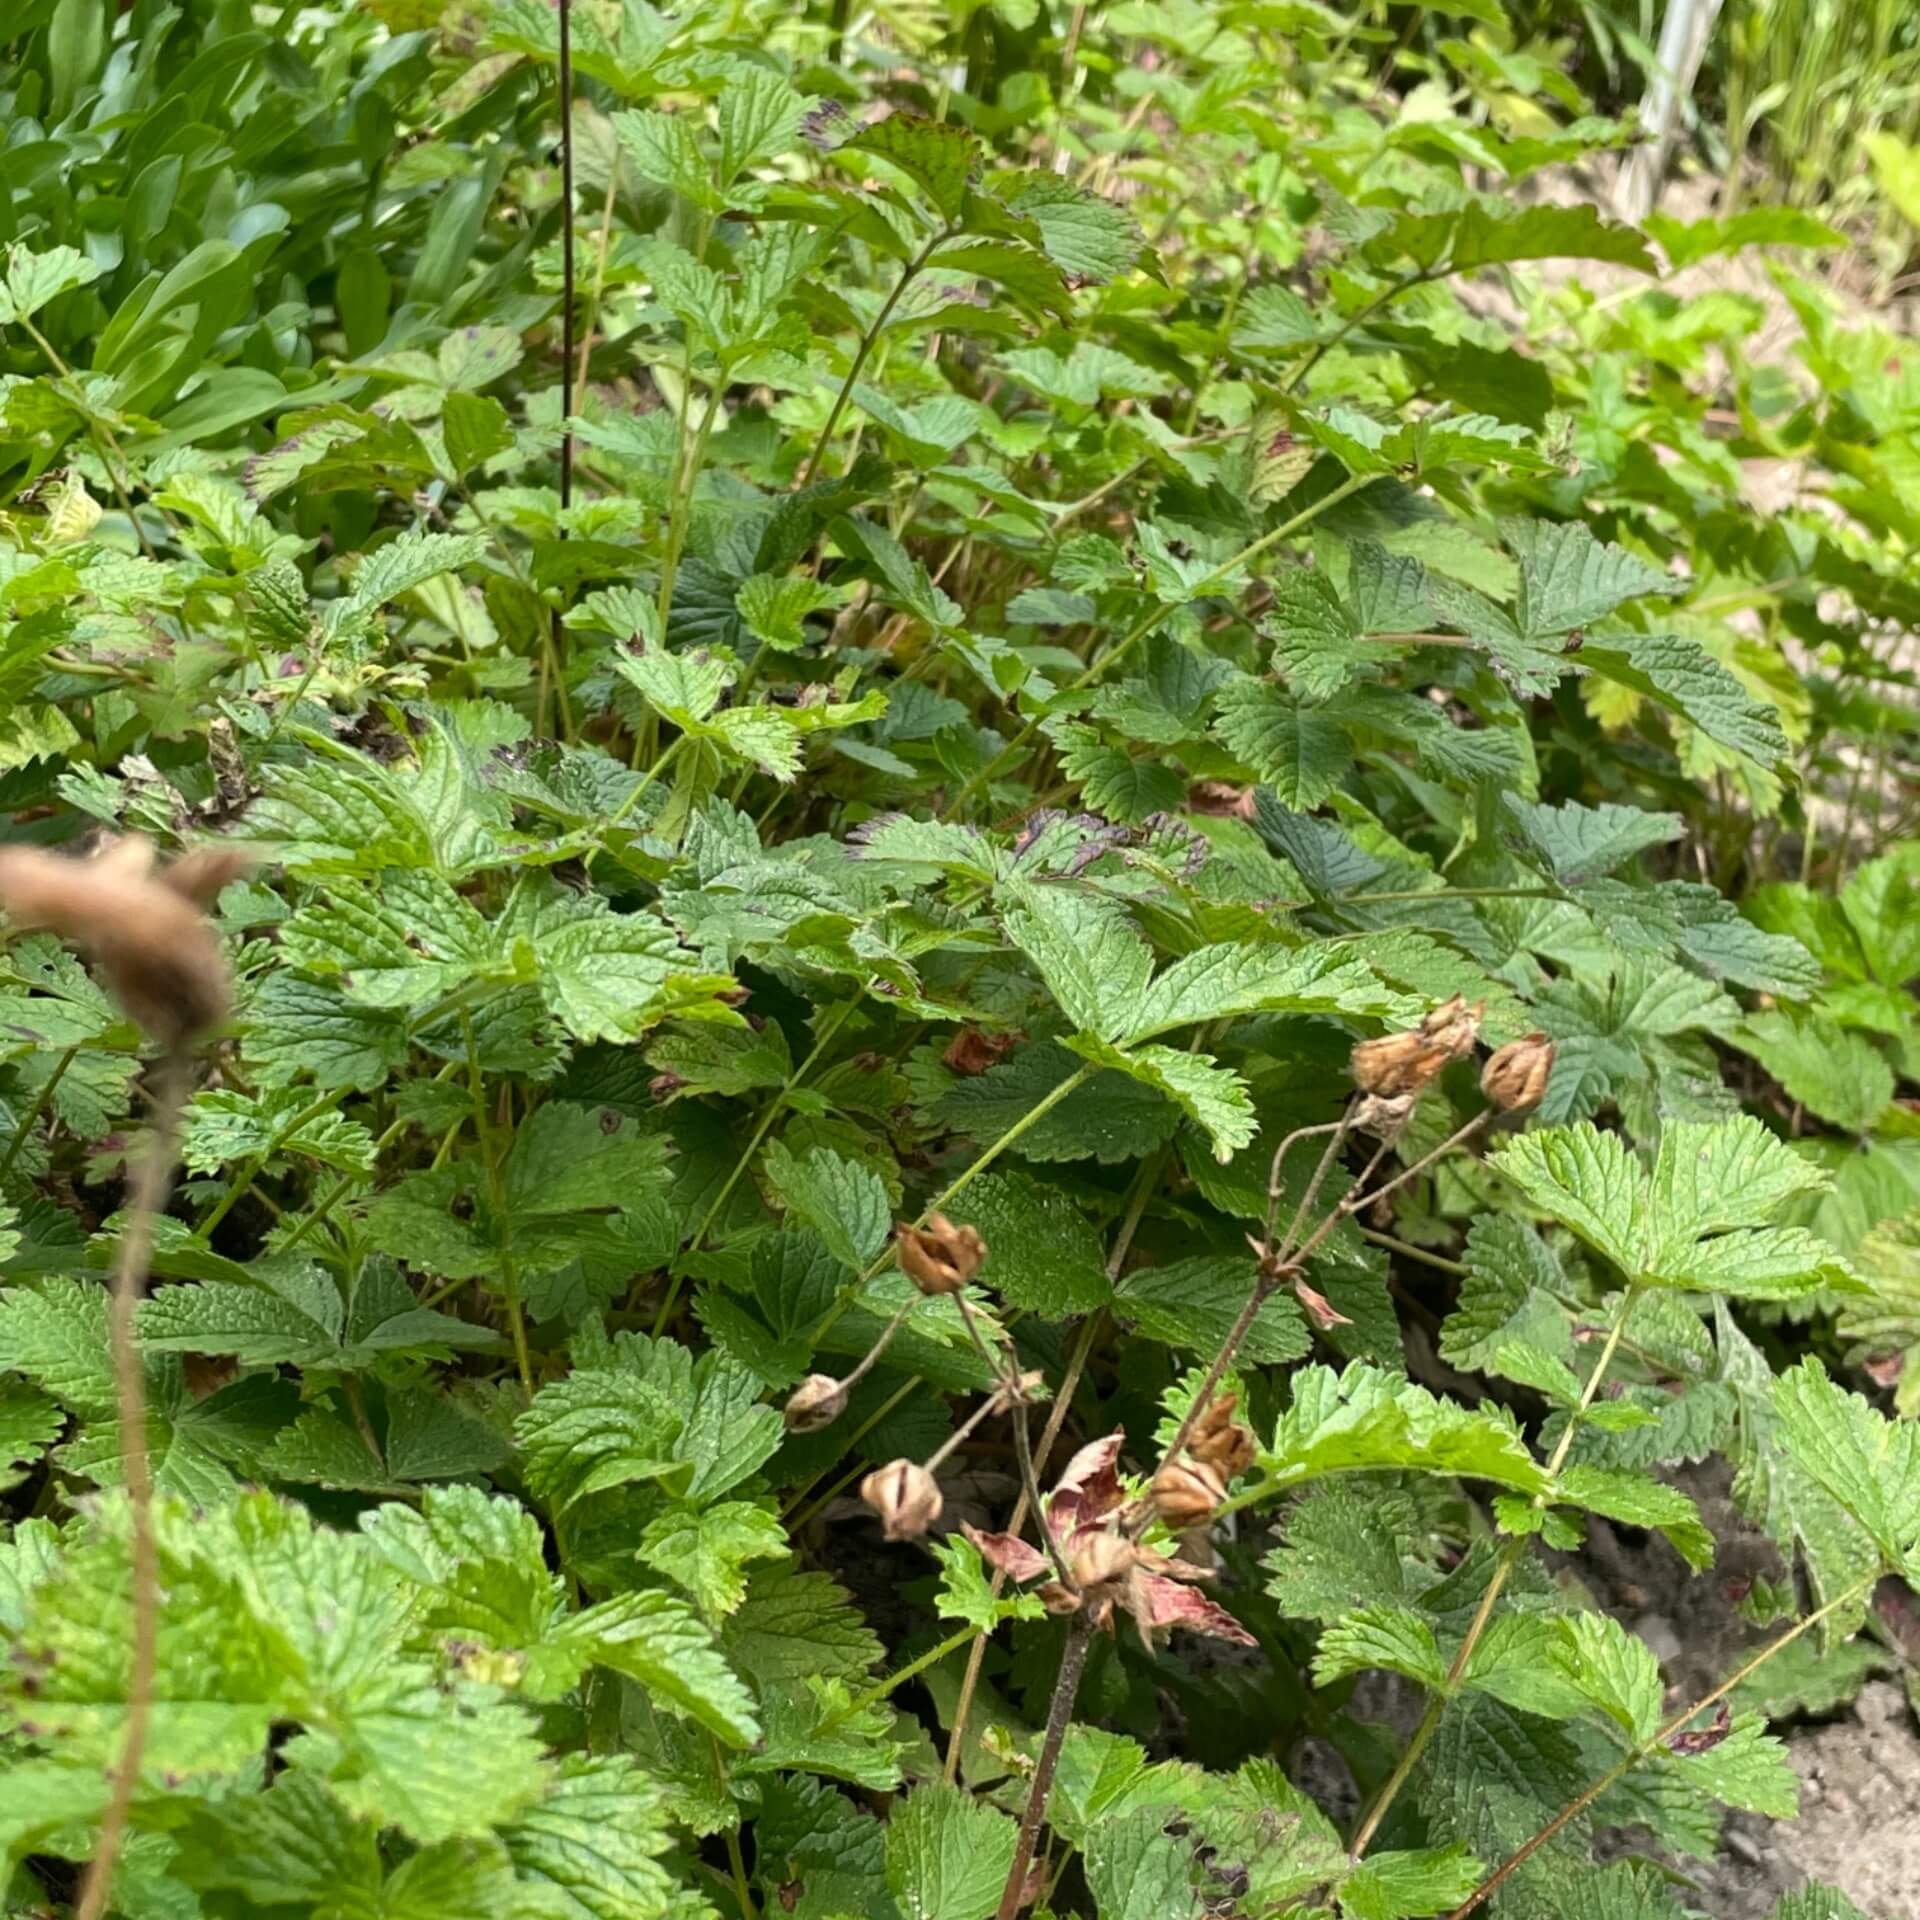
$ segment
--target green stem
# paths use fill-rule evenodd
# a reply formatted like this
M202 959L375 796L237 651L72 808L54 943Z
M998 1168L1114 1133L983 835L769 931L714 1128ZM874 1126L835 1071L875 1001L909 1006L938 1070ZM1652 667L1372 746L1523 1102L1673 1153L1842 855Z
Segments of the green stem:
M477 1039L470 1012L461 1012L466 1044L470 1100L488 1186L489 1200L498 1237L501 1266L500 1278L519 1377L529 1403L535 1392L528 1339L519 1294L517 1260L513 1250L511 1216L507 1202L501 1154L497 1150L486 1106L486 1091L479 1061Z
M1367 320L1402 294L1441 275L1433 270L1422 270L1409 278L1394 282L1366 302L1344 321L1336 331L1325 340L1317 343L1287 382L1285 391L1296 392L1308 375L1327 353L1341 344Z
M1526 1535L1512 1538L1503 1550L1441 1689L1435 1693L1393 1772L1353 1839L1350 1856L1358 1861L1373 1838L1437 1728L1446 1703L1460 1687L1477 1646L1491 1620L1497 1601L1524 1551ZM1632 1284L1624 1292L1606 1342L1567 1421L1545 1470L1549 1481L1557 1480L1586 1412L1591 1405L1614 1358L1640 1290ZM1548 1504L1548 1495L1542 1492L1532 1501L1536 1511Z
M670 510L666 546L663 556L657 602L658 619L662 637L666 633L680 561L690 529L694 492L705 458L706 449L721 406L723 389L717 381L711 390L690 447L681 461Z
M640 800L665 771L691 736L681 733L656 757L639 780L600 830L603 835L624 824ZM602 849L599 844L588 850L583 861L586 871L591 873L593 860Z
M880 334L911 281L923 270L934 251L950 237L950 230L942 226L908 262L874 318L860 338L855 353L820 434L800 474L798 484L803 487L810 484L837 427L855 385Z
M832 1714L817 1727L814 1735L816 1739L890 1695L897 1689L967 1645L973 1636L974 1628L966 1625Z
M336 1110L339 1104L338 1092L330 1092L301 1111L279 1129L264 1150L248 1159L242 1172L194 1230L194 1239L205 1244L213 1231L251 1187L267 1164L309 1121Z
M857 1000L848 999L824 1022L812 1048L769 1102L746 1145L698 1225L682 1258L698 1252L735 1188L750 1167L763 1141L793 1094L813 1068L858 1004ZM652 1328L654 1338L660 1338L678 1295L682 1275L674 1273Z
M1325 496L1264 535L1201 578L1190 590L1190 599L1196 599L1248 563L1290 537L1342 501L1371 484L1373 476L1350 475ZM1082 691L1124 658L1164 622L1170 609L1157 602L1154 608L1076 677L1065 691L1069 694ZM1039 731L1040 718L1028 719L1014 738L996 756L969 778L941 810L941 818L951 815L1008 764L1019 757Z
M0 1163L0 1181L11 1171L26 1141L49 1107L52 1096L79 1050L78 1044L65 1049L19 1125Z

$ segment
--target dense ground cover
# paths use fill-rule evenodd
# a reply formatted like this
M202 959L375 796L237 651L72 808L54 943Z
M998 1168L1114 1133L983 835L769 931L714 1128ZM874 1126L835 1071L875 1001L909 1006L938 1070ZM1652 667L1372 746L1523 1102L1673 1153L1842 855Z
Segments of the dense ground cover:
M509 0L434 10L22 0L0 65L0 908L0 1826L9 1913L894 1918L1678 1914L1730 1808L1788 1817L1796 1785L1767 1722L1902 1660L1900 1598L1920 1564L1920 1150L1911 563L1920 370L1907 339L1836 307L1819 266L1845 239L1804 211L1621 227L1577 197L1578 166L1629 139L1481 0L1408 41L1305 0L1062 8L575 4ZM1697 1693L1568 1574L1590 1523L1715 1578L1690 1472L1711 1462L1771 1551L1740 1591L1754 1655ZM1769 303L1710 280L1737 255L1799 322L1791 357L1751 357ZM1294 1784L1306 1742L1339 1756L1357 1812ZM1380 1673L1419 1691L1404 1727L1359 1712ZM1856 1911L1812 1889L1781 1920Z

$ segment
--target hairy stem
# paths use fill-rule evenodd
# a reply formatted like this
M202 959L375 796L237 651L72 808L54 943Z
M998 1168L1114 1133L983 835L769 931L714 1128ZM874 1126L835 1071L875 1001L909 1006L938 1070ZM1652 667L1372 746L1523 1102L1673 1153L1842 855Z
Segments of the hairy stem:
M1177 1459L1198 1421L1205 1412L1221 1380L1225 1375L1261 1308L1277 1289L1280 1276L1262 1266L1240 1312L1191 1401L1187 1412L1167 1449L1162 1462L1163 1468Z
M1073 1618L1063 1652L1038 1759L1021 1819L1015 1854L996 1914L996 1920L1014 1920L1021 1909L1028 1875L1036 1849L1040 1827L1044 1821L1060 1750L1068 1727L1090 1645L1093 1623L1084 1606Z
M1878 1569L1775 1638L1713 1689L1670 1718L1650 1737L1628 1751L1624 1757L1566 1805L1447 1916L1445 1920L1466 1920L1531 1856L1660 1747L1686 1728L1699 1714L1717 1705L1772 1659L1825 1618L1857 1600L1879 1581Z
M152 1129L134 1174L127 1225L121 1239L112 1282L110 1338L123 1475L129 1499L132 1624L126 1719L122 1747L89 1869L75 1912L77 1920L99 1920L109 1902L114 1868L124 1840L151 1719L160 1602L158 1546L154 1530L144 1374L135 1331L136 1312L145 1289L157 1220L166 1205L173 1175L181 1117L191 1082L191 1059L183 1047L168 1053L157 1066L152 1094Z

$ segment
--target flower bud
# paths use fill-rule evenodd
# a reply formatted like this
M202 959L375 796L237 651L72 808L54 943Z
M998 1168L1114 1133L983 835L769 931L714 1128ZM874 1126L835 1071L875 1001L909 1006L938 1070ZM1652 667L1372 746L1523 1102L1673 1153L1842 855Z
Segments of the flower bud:
M922 1228L903 1224L896 1229L896 1251L899 1267L923 1294L931 1295L959 1293L979 1270L987 1255L986 1243L971 1225L956 1226L943 1215L934 1213Z
M1546 1034L1536 1031L1497 1050L1488 1060L1481 1075L1481 1091L1494 1106L1508 1113L1526 1112L1537 1106L1545 1095L1557 1049Z
M881 1519L884 1536L889 1541L921 1537L940 1516L944 1502L933 1475L924 1467L902 1457L870 1472L861 1482L860 1497Z
M830 1426L846 1409L848 1397L846 1386L835 1378L822 1374L813 1374L804 1379L788 1398L783 1409L783 1418L788 1431L808 1433Z
M1168 1462L1156 1473L1151 1488L1152 1503L1159 1516L1174 1528L1192 1527L1210 1518L1225 1498L1225 1487L1217 1470L1203 1461L1177 1460Z
M1091 1534L1074 1554L1069 1567L1081 1592L1095 1592L1122 1582L1136 1564L1137 1554L1132 1542L1118 1534L1104 1531Z

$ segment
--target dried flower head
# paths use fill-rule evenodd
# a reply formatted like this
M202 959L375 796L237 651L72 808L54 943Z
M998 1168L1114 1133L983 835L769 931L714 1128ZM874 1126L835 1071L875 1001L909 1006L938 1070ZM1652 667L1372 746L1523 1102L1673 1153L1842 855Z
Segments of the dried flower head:
M1110 1530L1088 1534L1075 1553L1069 1567L1075 1582L1083 1593L1096 1595L1123 1582L1137 1565L1137 1554L1133 1542Z
M943 1508L943 1500L933 1475L921 1465L901 1457L873 1470L861 1481L860 1496L882 1521L884 1537L890 1541L922 1537L939 1517Z
M1021 1036L1014 1032L988 1032L972 1026L960 1030L942 1056L943 1064L952 1072L971 1077L983 1074L1002 1060L1018 1043Z
M788 1398L783 1409L783 1419L788 1430L799 1433L818 1431L833 1423L846 1409L848 1397L846 1385L834 1378L823 1374L813 1374L804 1379Z
M1225 1486L1216 1468L1197 1460L1171 1460L1156 1473L1151 1486L1151 1498L1157 1514L1173 1528L1193 1527L1209 1519L1225 1499Z
M1419 1032L1428 1043L1444 1051L1449 1060L1466 1059L1476 1045L1487 1005L1484 1000L1469 1005L1457 994L1433 1010L1423 1019Z
M1505 1112L1522 1113L1537 1107L1546 1092L1557 1050L1549 1036L1537 1030L1497 1050L1488 1060L1481 1074L1481 1090L1490 1103Z
M971 1225L956 1226L943 1215L933 1214L922 1228L902 1223L896 1230L896 1250L899 1267L923 1294L931 1295L959 1293L979 1270L987 1255L986 1243Z
M1423 1090L1447 1064L1449 1055L1415 1031L1381 1036L1355 1044L1351 1058L1352 1075L1364 1094L1385 1100L1409 1099Z
M1194 1460L1214 1470L1224 1485L1252 1463L1256 1451L1251 1431L1232 1419L1238 1396L1227 1393L1214 1400L1195 1424L1187 1440L1187 1451Z
M1415 1098L1411 1093L1389 1098L1367 1092L1355 1106L1351 1119L1353 1129L1377 1138L1389 1144L1398 1139L1405 1130L1414 1110Z
M1351 1063L1354 1080L1364 1094L1388 1103L1417 1097L1450 1062L1467 1057L1474 1049L1484 1012L1484 1001L1470 1006L1457 994L1431 1011L1417 1029L1361 1042L1353 1048ZM1380 1132L1378 1123L1368 1130Z
M81 947L130 1016L154 1038L172 1049L224 1020L230 1005L230 978L224 950L204 911L225 885L252 864L244 849L210 848L185 855L166 869L156 870L154 845L142 836L114 839L91 859L76 860L28 847L0 848L0 907L18 928L55 932Z

